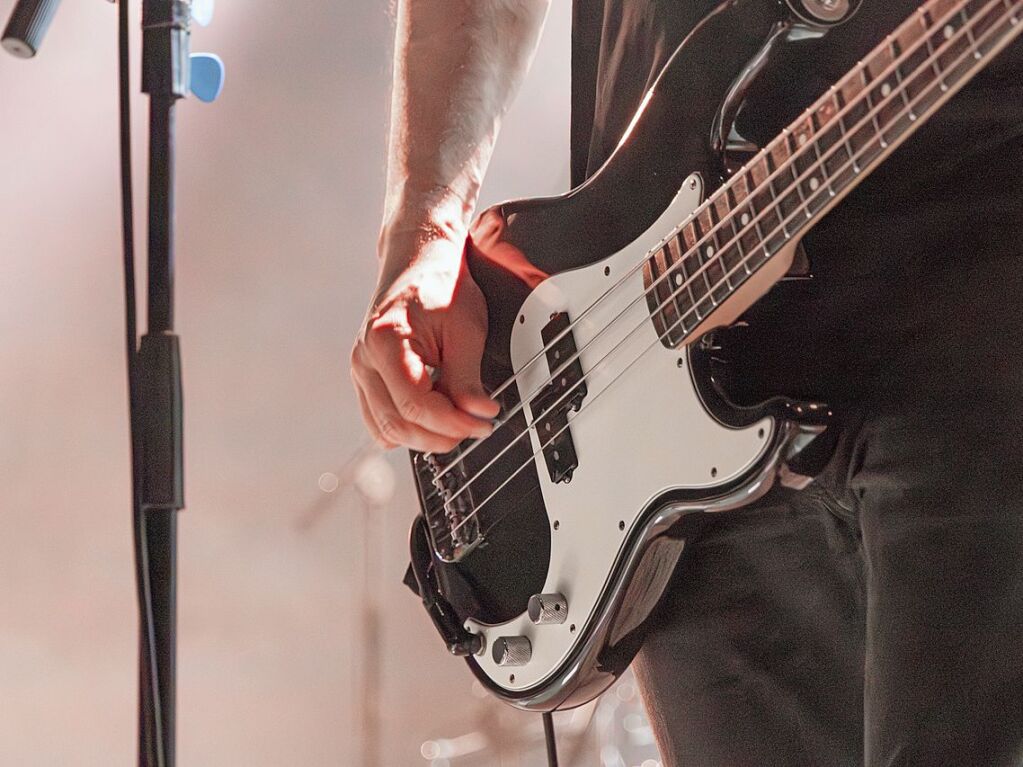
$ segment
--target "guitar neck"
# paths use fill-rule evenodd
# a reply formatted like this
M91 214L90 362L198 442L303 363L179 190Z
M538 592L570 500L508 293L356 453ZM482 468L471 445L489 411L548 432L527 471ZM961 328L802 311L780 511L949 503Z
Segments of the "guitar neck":
M666 345L677 346L764 263L815 224L1023 30L1023 0L929 0L704 203L649 259L650 291L658 306L654 318Z

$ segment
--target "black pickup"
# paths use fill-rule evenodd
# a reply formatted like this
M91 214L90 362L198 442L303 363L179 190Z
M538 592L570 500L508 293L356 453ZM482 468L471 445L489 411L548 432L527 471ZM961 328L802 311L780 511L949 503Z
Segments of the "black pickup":
M578 411L587 393L587 389L581 363L576 357L578 351L573 334L569 329L571 324L567 313L561 312L551 316L550 322L542 329L541 334L551 375L551 381L530 403L534 423L552 482L569 482L574 471L578 466L578 460L568 423L568 412Z

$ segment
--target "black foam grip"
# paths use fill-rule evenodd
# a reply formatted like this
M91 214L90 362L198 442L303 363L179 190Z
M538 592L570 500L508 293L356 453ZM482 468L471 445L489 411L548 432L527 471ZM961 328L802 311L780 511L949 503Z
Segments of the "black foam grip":
M49 26L60 0L18 0L3 35L2 41L3 47L14 55L23 58L29 58L35 55Z

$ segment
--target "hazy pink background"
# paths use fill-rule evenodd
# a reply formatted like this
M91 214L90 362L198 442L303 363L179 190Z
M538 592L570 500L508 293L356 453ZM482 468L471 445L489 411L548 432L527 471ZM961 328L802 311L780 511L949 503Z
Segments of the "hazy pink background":
M374 243L381 204L392 28L387 1L221 2L212 26L194 33L193 50L215 50L227 61L228 81L221 101L209 107L191 99L179 107L177 329L182 337L186 394L187 507L180 519L179 763L183 765L345 765L362 763L364 712L360 698L360 580L365 566L373 578L382 620L379 765L425 765L419 745L432 737L457 735L496 715L509 727L537 727L537 721L474 697L464 665L445 653L417 602L400 584L405 562L405 534L414 507L403 454L389 457L398 472L397 496L379 520L376 545L364 552L358 503L319 491L317 477L341 465L363 438L345 360L375 275ZM102 0L64 2L36 61L0 56L0 694L0 765L129 765L134 763L136 612L131 554L116 144L116 9ZM486 200L560 192L567 184L569 10L567 0L556 0L536 65L504 133L486 191ZM145 99L134 98L139 244L144 244ZM296 519L317 502L329 510L311 530L297 529ZM2 0L4 22L14 2ZM133 78L139 70L137 33Z

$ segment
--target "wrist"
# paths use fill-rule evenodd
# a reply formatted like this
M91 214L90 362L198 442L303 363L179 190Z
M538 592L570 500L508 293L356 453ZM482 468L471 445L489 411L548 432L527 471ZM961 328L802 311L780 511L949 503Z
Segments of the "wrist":
M452 242L462 243L466 236L475 201L475 196L461 194L450 186L438 185L419 187L409 183L403 183L397 188L390 190L385 201L385 214L381 229L380 241L382 245L391 239L407 240L411 238L419 238L425 241L446 239Z
M404 224L391 228L386 228L381 232L377 289L377 300L383 294L398 288L406 282L414 282L425 273L436 274L447 273L453 280L462 268L466 234L459 234L450 228L442 230L430 224Z

